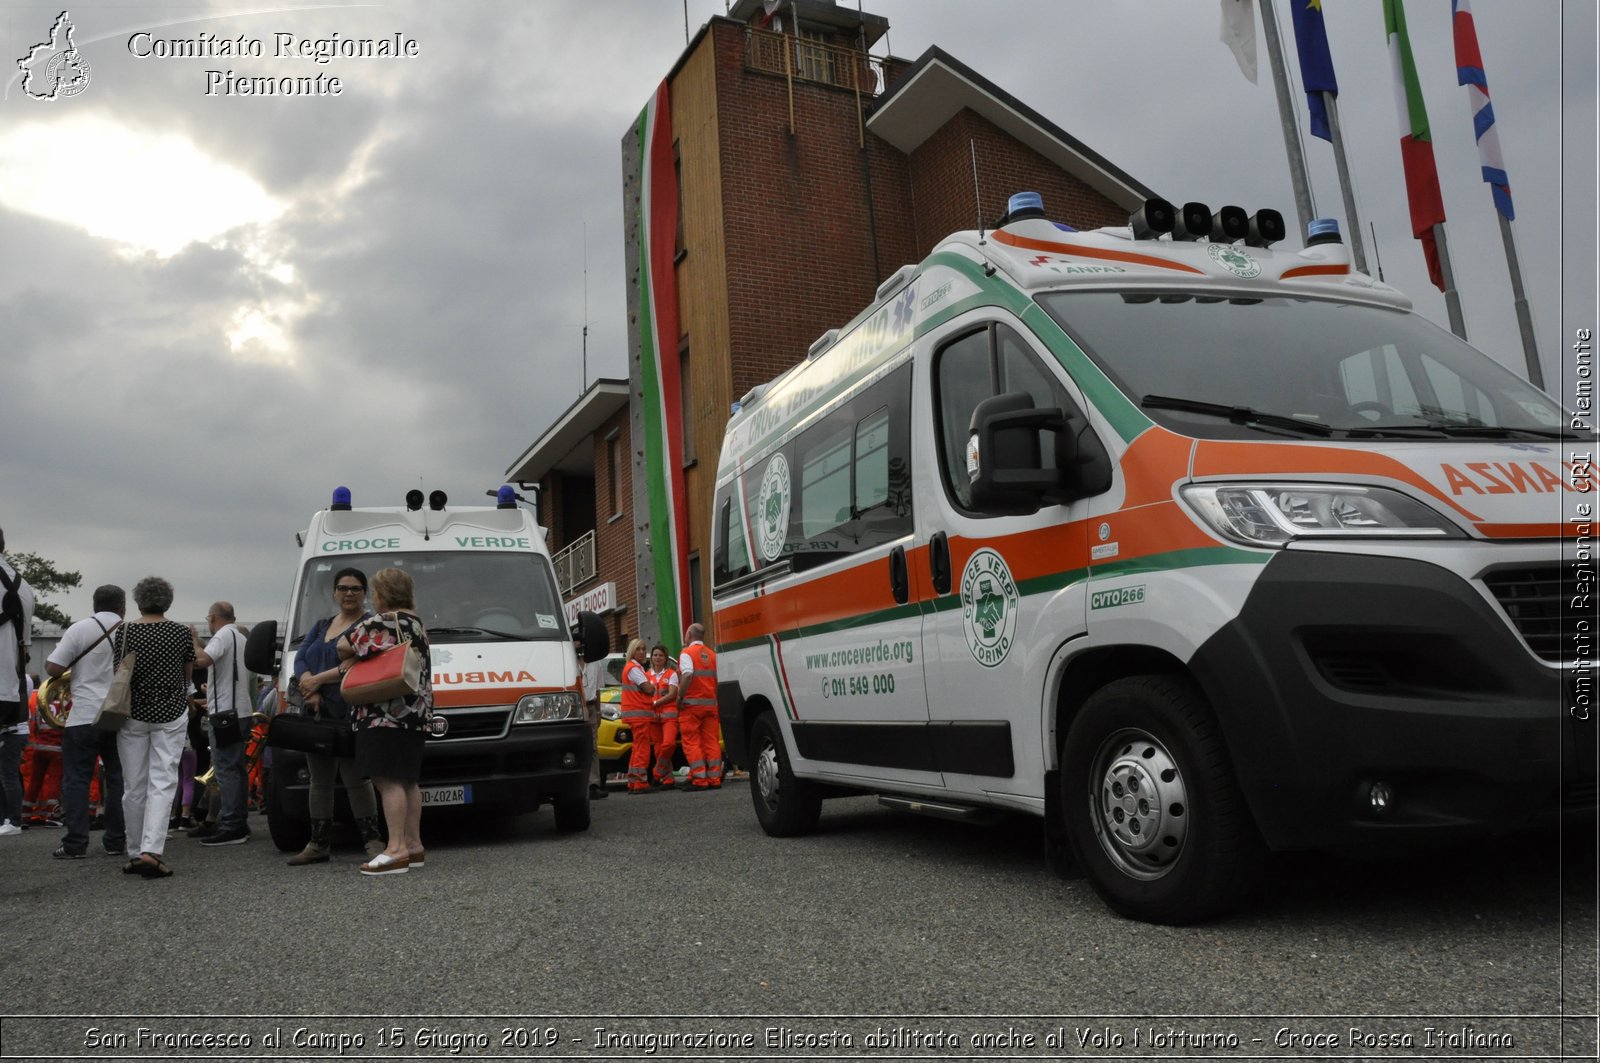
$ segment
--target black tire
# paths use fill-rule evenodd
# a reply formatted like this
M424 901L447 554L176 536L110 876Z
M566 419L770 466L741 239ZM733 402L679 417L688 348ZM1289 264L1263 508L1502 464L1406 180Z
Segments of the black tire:
M766 833L774 837L791 837L810 833L817 825L821 811L822 798L816 786L794 776L775 715L769 710L758 716L752 726L749 746L753 761L750 790L757 818Z
M553 809L556 828L560 833L573 833L586 831L591 824L591 813L586 784L576 795L559 798L554 802Z
M265 770L264 795L269 833L274 846L282 852L296 853L302 850L310 839L310 821L294 818L289 812L285 784L281 783L282 772L271 768Z
M1074 859L1107 905L1126 917L1154 923L1182 925L1220 916L1252 893L1265 851L1240 793L1218 727L1202 694L1186 679L1166 675L1145 675L1115 680L1091 695L1072 724L1064 745L1060 772L1062 812Z

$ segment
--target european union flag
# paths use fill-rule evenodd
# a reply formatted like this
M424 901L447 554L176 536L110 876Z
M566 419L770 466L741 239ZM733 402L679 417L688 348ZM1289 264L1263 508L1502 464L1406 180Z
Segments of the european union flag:
M1331 141L1332 137L1325 106L1321 93L1328 92L1337 95L1338 89L1327 39L1320 0L1291 0L1291 9L1303 86L1308 95L1308 107L1310 115L1310 128L1313 135Z

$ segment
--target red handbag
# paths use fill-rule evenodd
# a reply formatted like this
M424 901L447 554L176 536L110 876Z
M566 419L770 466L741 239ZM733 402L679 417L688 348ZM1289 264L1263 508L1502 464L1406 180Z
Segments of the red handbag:
M359 660L345 673L341 683L341 692L346 702L352 705L370 705L415 696L420 689L423 662L421 652L408 635L397 645ZM400 709L390 715L403 716L411 710L402 702Z

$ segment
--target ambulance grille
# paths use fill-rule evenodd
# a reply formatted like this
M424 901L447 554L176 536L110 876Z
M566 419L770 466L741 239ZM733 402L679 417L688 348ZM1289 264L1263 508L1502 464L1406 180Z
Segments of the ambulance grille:
M1549 662L1563 662L1561 572L1559 563L1495 569L1482 578L1519 633L1537 656Z
M436 713L449 719L449 729L442 738L433 740L449 741L498 738L506 734L510 711L505 706L485 709L445 710L435 709Z

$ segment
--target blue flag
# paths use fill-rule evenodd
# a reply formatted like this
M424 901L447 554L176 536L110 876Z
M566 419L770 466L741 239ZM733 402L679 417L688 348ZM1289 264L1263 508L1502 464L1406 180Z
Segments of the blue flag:
M1322 93L1326 92L1337 95L1338 90L1323 19L1321 0L1291 0L1290 4L1303 86L1307 93L1311 134L1331 142L1332 137Z

